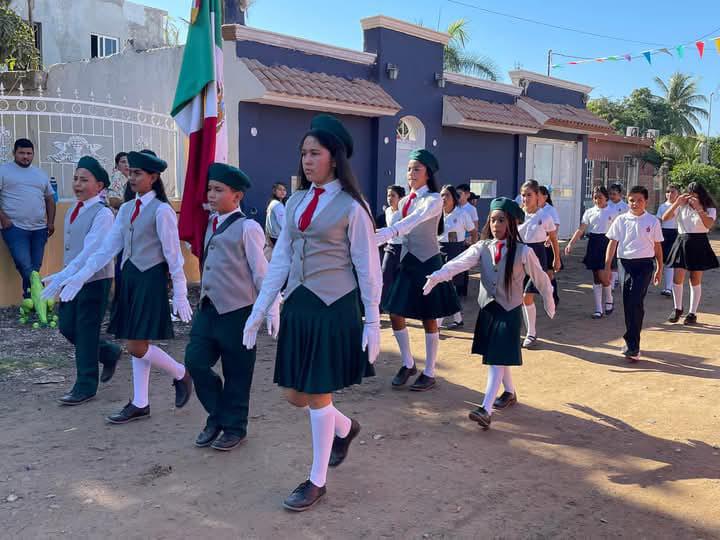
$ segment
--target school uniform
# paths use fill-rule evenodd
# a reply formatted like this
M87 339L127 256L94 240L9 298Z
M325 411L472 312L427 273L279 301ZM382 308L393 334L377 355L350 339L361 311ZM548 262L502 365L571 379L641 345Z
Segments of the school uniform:
M466 249L465 240L466 233L474 230L475 226L470 213L457 206L448 214L443 213L443 233L438 236L443 263L446 263L458 256ZM457 292L458 296L467 296L467 283L465 280L465 273L461 273L453 278L452 282Z
M550 261L548 261L545 245L549 233L555 231L556 227L550 214L540 207L533 213L525 212L525 218L524 222L518 225L518 231L522 240L529 248L533 250L543 270L547 272L550 267ZM540 292L529 277L525 277L525 290L526 293L537 294Z
M594 206L586 210L582 216L581 223L586 226L585 233L588 238L586 253L582 261L588 270L598 271L605 269L605 259L607 247L609 239L606 235L617 214L615 210L607 205L603 208Z
M401 251L402 247L402 238L396 237L389 240L382 249L383 253L381 265L383 282L382 295L381 303L384 303L387 299L388 294L395 280L400 262ZM402 219L402 213L400 207L395 211L391 207L387 207L384 212L385 220L385 226L392 226Z
M628 212L629 208L629 204L622 199L616 203L609 200L607 206L616 212L616 217L620 215Z
M229 213L211 216L205 233L200 300L194 318L188 345L185 352L185 363L193 379L198 398L209 415L205 426L218 434L220 430L241 438L246 436L251 385L257 350L243 347L241 331L248 318L267 271L267 263L263 251L265 235L257 221L246 218L239 208ZM219 359L222 364L223 379L212 369Z
M460 297L466 297L469 284L469 270L461 274L458 278L453 280L453 282ZM459 208L465 211L470 218L474 229L476 228L476 222L479 229L479 217L477 209L474 205L468 202L463 205L460 205ZM466 248L471 243L472 235L471 236L472 229L465 232L465 240L468 244L463 247Z
M272 199L268 205L266 213L265 228L265 233L271 247L273 247L276 243L285 220L285 205L280 201L276 199Z
M99 364L103 364L108 373L112 373L121 353L120 347L100 338L101 327L108 302L108 296L114 273L114 264L109 262L90 277L73 300L59 303L59 330L64 337L75 346L76 380L70 393L79 398L95 395L98 387L99 371ZM84 201L78 202L67 210L64 220L64 230L63 275L68 276L75 274L82 266L87 258L99 248L105 236L112 227L114 218L111 210L102 203L99 195Z
M555 225L555 229L559 231L560 224L560 220L559 215L557 211L553 205L547 204L541 208L548 215ZM551 246L545 246L546 253L546 257L548 264L549 269L554 268L554 254ZM562 267L562 260L561 265Z
M625 277L623 287L623 304L626 328L624 338L626 345L626 356L637 357L640 350L640 337L644 316L644 300L654 272L655 243L663 240L660 223L655 216L645 211L640 217L629 211L616 217L607 233L608 239L617 241L617 255L625 272Z
M709 230L703 223L698 212L688 204L680 207L676 212L678 235L668 255L668 264L674 268L682 268L689 271L705 271L719 267L717 256L712 249L708 237ZM715 208L708 208L705 213L714 220L717 218L717 212Z
M662 217L667 210L672 206L672 203L666 201L659 205L656 215L657 218L661 220L661 226L663 237L662 247L663 249L664 264L669 265L669 257L670 251L676 240L678 235L678 230L677 217L675 216L668 220L663 221Z

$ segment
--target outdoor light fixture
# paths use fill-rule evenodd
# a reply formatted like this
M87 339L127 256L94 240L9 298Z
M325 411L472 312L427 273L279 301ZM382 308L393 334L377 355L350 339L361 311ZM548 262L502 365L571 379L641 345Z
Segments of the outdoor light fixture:
M386 71L389 79L392 80L397 80L397 79L399 75L399 67L396 65L391 63L387 63L386 67Z
M439 88L444 88L446 83L446 80L443 73L435 73L435 80L438 87Z

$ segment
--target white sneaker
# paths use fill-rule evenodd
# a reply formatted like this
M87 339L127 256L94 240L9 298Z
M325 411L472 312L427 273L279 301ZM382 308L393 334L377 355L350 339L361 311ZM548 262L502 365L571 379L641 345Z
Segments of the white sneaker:
M535 345L537 340L536 336L533 336L527 335L522 344L522 347L527 349L534 348Z

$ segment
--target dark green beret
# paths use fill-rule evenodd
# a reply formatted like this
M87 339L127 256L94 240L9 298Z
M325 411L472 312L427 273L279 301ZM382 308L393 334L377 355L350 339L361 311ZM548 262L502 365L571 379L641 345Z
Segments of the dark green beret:
M439 163L436 157L429 151L425 149L419 149L411 152L409 156L409 160L413 160L418 161L424 165L435 174L439 169Z
M524 212L514 200L504 197L499 197L494 199L493 199L490 205L490 212L496 210L500 210L505 212L509 215L514 217L519 223L523 223L525 218Z
M96 180L103 183L106 189L109 185L109 176L106 170L102 166L96 158L89 156L84 156L78 161L77 168L85 169L92 173Z
M250 179L246 173L235 167L222 163L213 163L209 166L208 173L208 181L213 180L223 183L234 189L244 192L251 188L252 185Z
M141 169L151 173L158 172L156 173L161 173L165 171L167 167L167 163L163 160L154 155L149 151L135 152L137 151L131 151L128 155L129 168L134 168Z
M311 123L310 130L310 135L314 132L321 132L327 134L336 139L345 147L348 159L353 155L353 141L352 137L341 121L331 115L325 114L321 114L314 117Z

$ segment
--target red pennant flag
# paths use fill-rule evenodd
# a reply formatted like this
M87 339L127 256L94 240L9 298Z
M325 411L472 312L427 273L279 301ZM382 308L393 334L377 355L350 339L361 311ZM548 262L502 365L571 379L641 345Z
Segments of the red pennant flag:
M698 50L700 58L704 57L703 56L705 43L702 41L697 41L696 44L696 46Z

